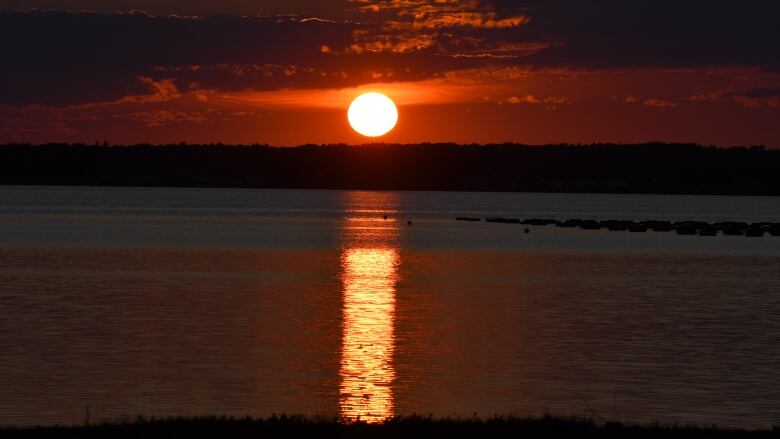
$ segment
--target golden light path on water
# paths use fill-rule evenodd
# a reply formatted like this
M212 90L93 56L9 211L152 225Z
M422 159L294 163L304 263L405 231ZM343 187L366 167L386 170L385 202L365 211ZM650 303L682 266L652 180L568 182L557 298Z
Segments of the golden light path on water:
M397 231L397 222L392 219L384 220L376 216L367 217L362 213L357 217L347 218L345 229L345 246L341 256L343 289L343 326L342 355L340 369L340 407L341 417L346 420L359 420L370 423L379 422L394 415L393 390L392 386L395 379L393 360L395 345L394 323L395 317L395 290L398 279L399 251L393 244Z

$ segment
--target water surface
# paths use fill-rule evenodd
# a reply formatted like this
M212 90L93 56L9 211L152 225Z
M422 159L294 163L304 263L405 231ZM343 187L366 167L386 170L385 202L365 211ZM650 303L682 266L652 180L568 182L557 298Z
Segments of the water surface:
M397 414L474 415L585 415L608 419L765 427L780 421L780 322L780 238L704 237L533 227L528 235L520 225L453 222L458 215L646 220L780 221L779 198L521 194L3 187L0 196L0 424L73 423L127 417L219 414L264 416L285 412L376 420Z

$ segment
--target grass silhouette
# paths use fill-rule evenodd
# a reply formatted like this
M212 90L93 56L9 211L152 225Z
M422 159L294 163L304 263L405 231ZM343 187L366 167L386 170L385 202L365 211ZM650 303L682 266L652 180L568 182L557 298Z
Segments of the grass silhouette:
M615 422L602 422L581 418L559 418L548 416L537 418L494 417L486 419L472 418L440 418L413 416L392 418L381 424L369 424L362 422L346 423L334 418L314 418L299 416L273 416L265 419L254 418L208 417L157 419L138 418L132 421L107 424L68 427L62 426L24 428L7 427L0 430L0 438L163 438L182 437L191 439L208 438L255 439L265 437L370 438L439 438L580 437L621 437L638 438L661 437L780 437L780 429L755 430L721 429L714 427L677 426L656 424L634 425Z

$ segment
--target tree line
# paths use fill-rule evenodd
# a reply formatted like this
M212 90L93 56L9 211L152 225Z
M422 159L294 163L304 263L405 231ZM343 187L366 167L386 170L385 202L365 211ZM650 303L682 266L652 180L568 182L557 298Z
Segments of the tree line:
M761 146L722 148L683 144L652 143L628 145L611 144L534 146L515 144L470 145L438 144L305 145L293 148L256 145L119 145L54 144L8 144L0 146L0 185L27 185L134 186L407 190L554 192L587 193L649 193L747 195L780 195L780 151Z

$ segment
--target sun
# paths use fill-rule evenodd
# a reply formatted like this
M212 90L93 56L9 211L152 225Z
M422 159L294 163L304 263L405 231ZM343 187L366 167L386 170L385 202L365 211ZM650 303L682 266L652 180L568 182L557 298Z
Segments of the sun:
M386 134L392 130L396 125L398 120L398 111L395 104L390 98L383 94L374 92L359 95L351 104L348 111L348 119L351 126L355 131L364 136L369 137L378 137Z

